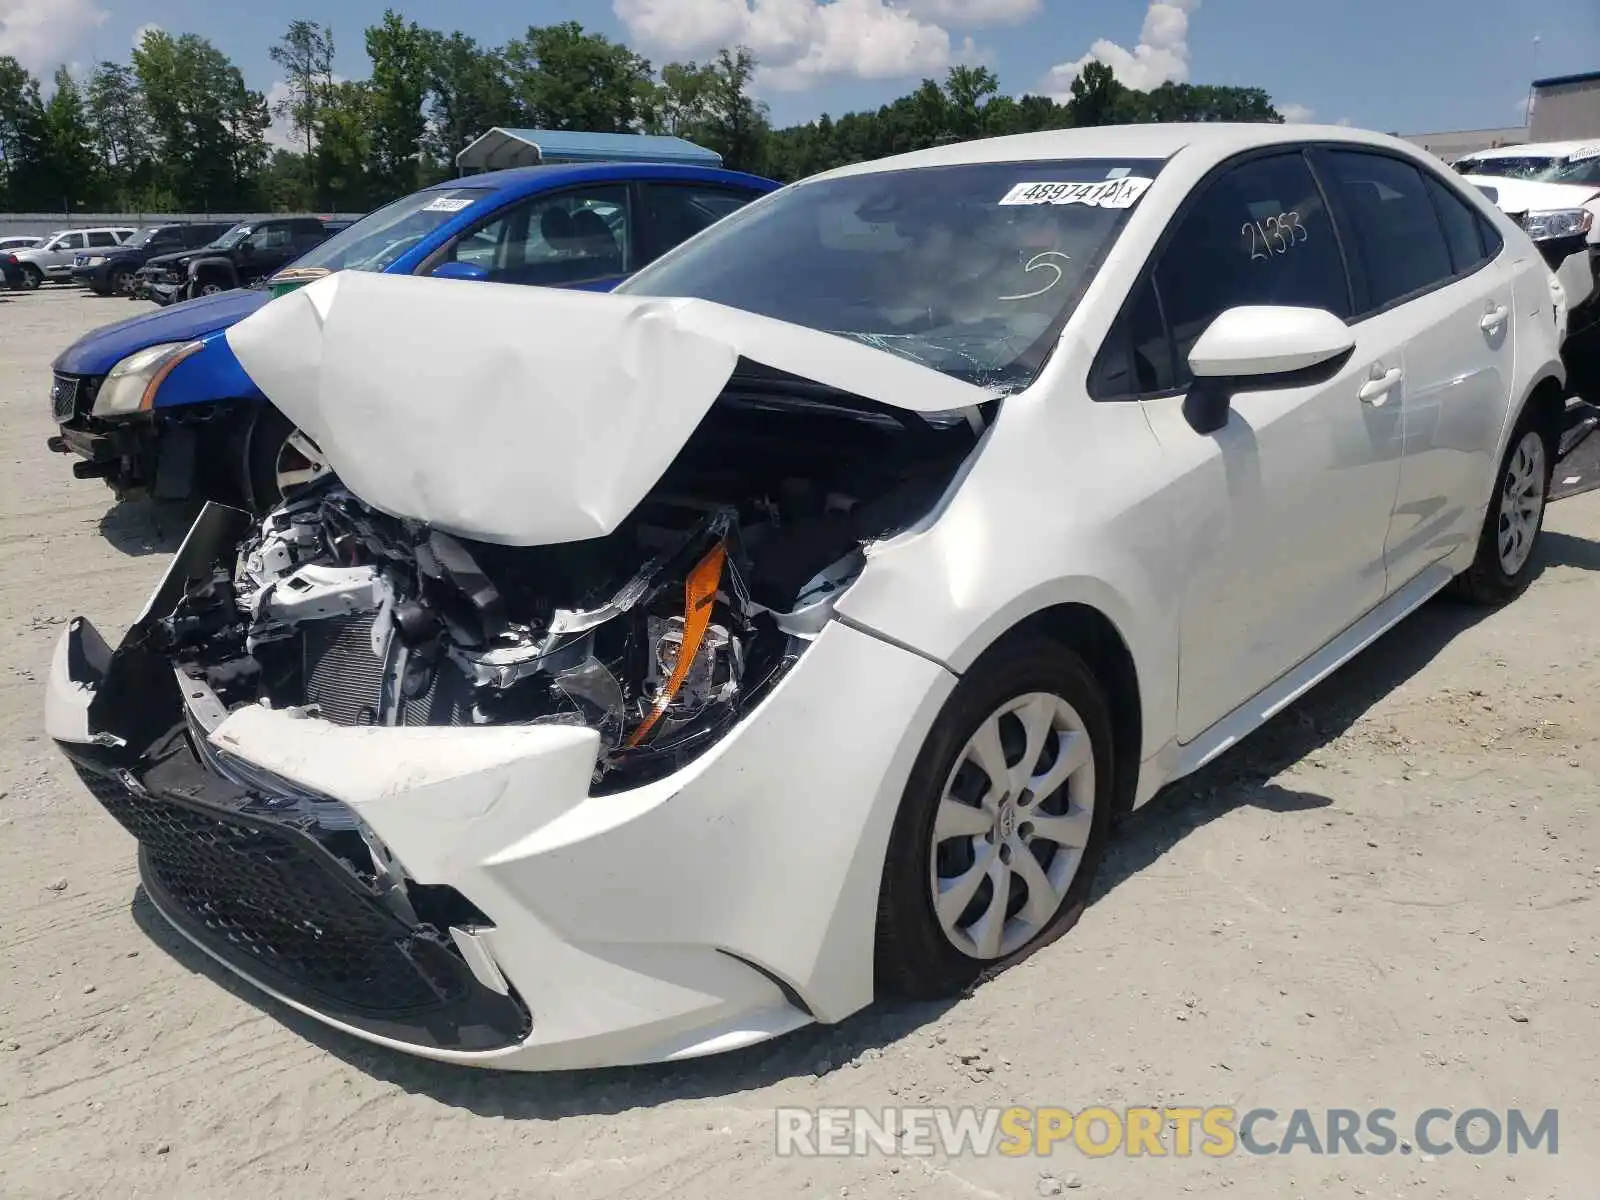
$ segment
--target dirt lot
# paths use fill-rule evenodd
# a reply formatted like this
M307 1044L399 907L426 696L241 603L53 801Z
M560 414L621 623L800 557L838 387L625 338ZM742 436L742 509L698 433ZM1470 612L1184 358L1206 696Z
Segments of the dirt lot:
M1596 680L1600 495L1569 499L1553 509L1542 574L1525 599L1491 617L1433 604L1238 751L1138 815L1122 833L1096 900L1076 933L952 1007L882 1010L731 1057L662 1069L541 1077L468 1073L401 1058L324 1031L226 980L164 928L137 890L132 843L70 776L41 734L42 678L64 618L83 612L117 634L139 609L187 524L186 513L115 504L99 482L73 480L66 460L46 453L48 361L71 338L132 306L51 289L0 299L0 1196L599 1197L605 1196L1098 1197L1572 1197L1592 1194L1600 1165L1600 800L1600 681ZM1559 1110L1559 1153L1350 1156L1088 1158L1068 1146L1051 1158L781 1159L773 1154L775 1106L920 1104L1274 1107L1395 1109L1401 1137L1426 1108Z

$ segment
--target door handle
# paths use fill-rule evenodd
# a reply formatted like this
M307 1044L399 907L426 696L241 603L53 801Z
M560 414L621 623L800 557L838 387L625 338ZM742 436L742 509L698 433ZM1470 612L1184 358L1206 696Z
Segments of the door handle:
M1381 375L1371 379L1359 389L1358 395L1361 402L1374 406L1381 406L1392 391L1403 380L1403 370L1397 367L1388 370Z
M1487 332L1491 332L1503 325L1509 316L1509 309L1503 305L1495 305L1488 309L1480 322L1480 327Z

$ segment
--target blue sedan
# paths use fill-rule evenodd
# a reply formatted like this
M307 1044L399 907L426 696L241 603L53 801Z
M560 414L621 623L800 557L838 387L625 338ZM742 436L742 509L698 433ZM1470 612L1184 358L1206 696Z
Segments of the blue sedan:
M49 440L51 450L77 456L75 476L105 479L119 496L149 493L161 498L215 497L266 510L286 493L327 473L318 448L265 400L229 350L224 331L285 290L339 269L412 274L603 291L716 221L780 185L769 180L718 168L668 164L606 163L526 167L475 175L434 185L376 210L257 286L199 298L95 330L66 349L53 363L52 413L60 432Z

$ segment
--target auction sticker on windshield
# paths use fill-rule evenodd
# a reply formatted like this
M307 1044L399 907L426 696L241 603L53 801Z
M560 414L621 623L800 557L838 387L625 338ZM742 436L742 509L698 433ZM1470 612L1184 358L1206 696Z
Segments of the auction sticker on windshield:
M424 207L424 211L447 212L459 212L470 206L476 198L461 198L441 197L430 202Z
M1141 197L1154 180L1146 177L1128 176L1123 178L1097 182L1025 182L1016 184L999 202L1000 206L1078 204L1107 208L1129 208Z

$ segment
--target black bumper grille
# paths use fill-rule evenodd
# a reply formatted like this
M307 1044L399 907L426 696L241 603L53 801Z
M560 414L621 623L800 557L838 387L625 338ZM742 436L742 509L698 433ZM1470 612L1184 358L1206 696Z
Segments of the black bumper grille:
M159 909L179 928L227 964L292 1000L378 1035L427 1046L479 1051L514 1044L524 1038L532 1022L519 999L485 989L434 925L409 926L382 904L379 897L320 841L295 823L231 806L258 804L260 799L206 773L190 751L157 764L132 788L121 776L69 750L76 770L98 802L139 842L142 881ZM218 804L198 797L208 790L223 798Z
M344 869L322 861L327 853L309 839L270 824L206 812L158 795L138 796L119 780L79 766L79 773L97 800L139 841L144 861L164 899L201 926L212 939L278 973L295 979L339 1004L374 1011L416 1011L460 999L467 989L443 945L421 939L371 898L363 897L353 876L347 883L332 873Z

